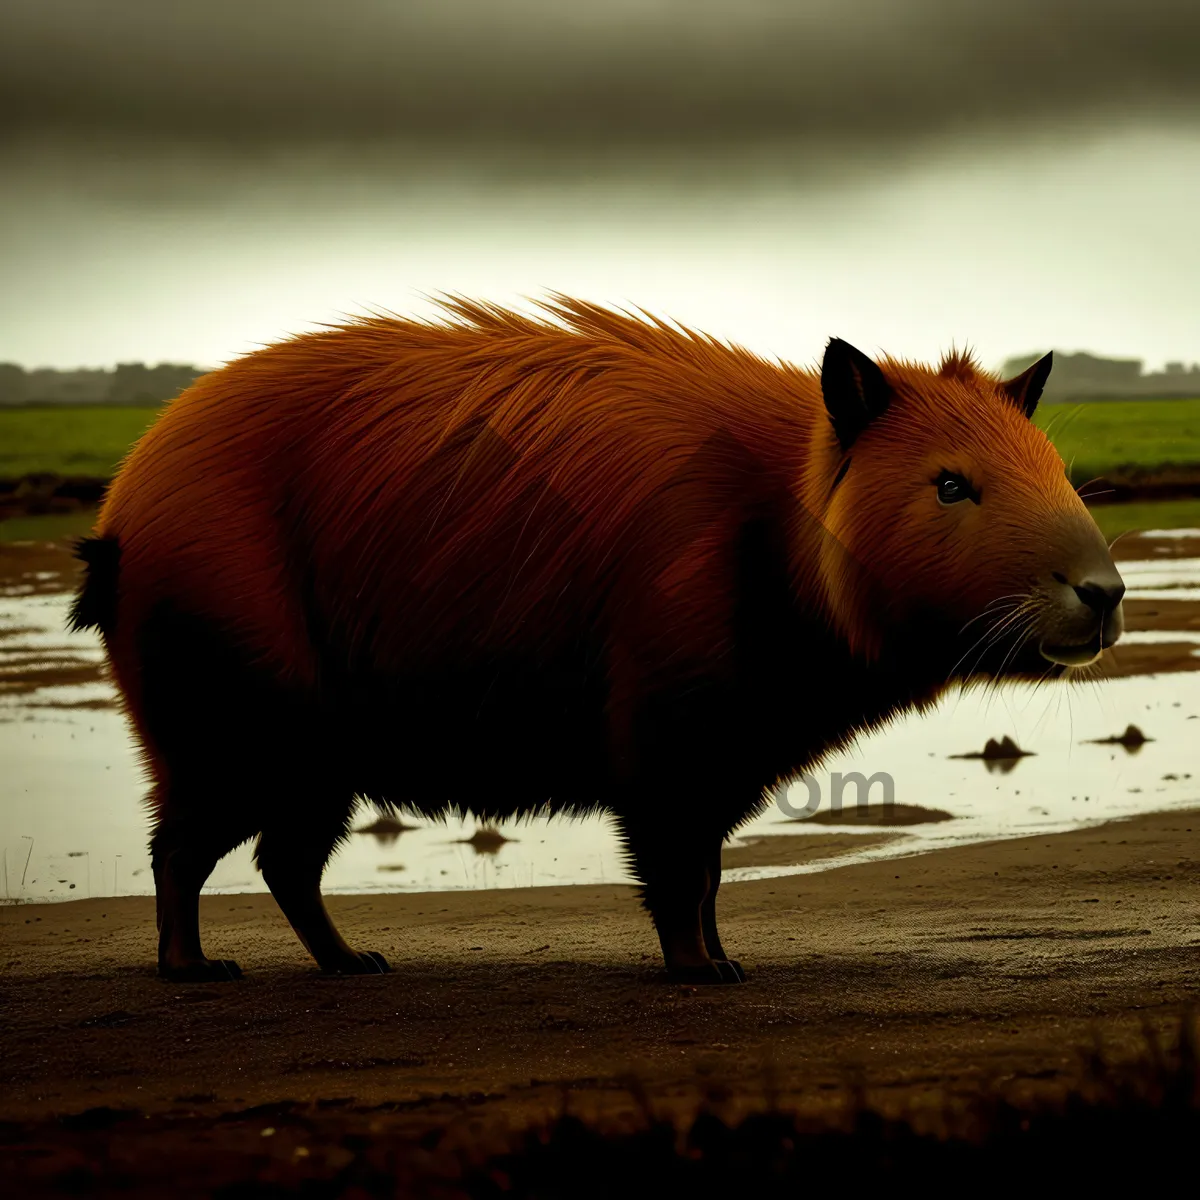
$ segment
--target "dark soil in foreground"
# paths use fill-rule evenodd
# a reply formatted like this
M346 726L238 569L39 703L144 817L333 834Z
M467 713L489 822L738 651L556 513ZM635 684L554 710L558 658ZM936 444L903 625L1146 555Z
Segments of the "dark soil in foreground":
M130 1110L96 1109L59 1121L0 1127L0 1170L27 1195L403 1197L557 1197L606 1199L614 1196L797 1197L819 1187L852 1190L898 1184L911 1188L970 1183L986 1194L1007 1194L1033 1181L1107 1193L1117 1181L1160 1187L1186 1177L1200 1126L1200 1094L1192 1019L1184 1019L1166 1049L1151 1034L1141 1058L1115 1066L1094 1052L1080 1087L1016 1099L986 1090L944 1101L940 1111L898 1118L880 1115L861 1093L846 1092L840 1111L815 1118L780 1109L766 1093L758 1111L730 1118L721 1089L710 1085L700 1110L691 1120L656 1115L644 1094L638 1117L621 1122L580 1118L567 1111L519 1132L487 1130L465 1113L446 1127L417 1130L391 1105L363 1111L339 1104L281 1104L218 1117L150 1117Z
M727 885L721 895L723 931L752 977L744 987L682 988L662 979L652 933L629 888L561 888L334 898L332 905L347 936L392 958L393 975L346 980L317 976L267 896L207 896L203 910L211 952L239 958L248 975L242 984L174 986L153 977L153 900L135 897L0 910L0 1119L6 1118L0 1164L7 1178L90 1193L127 1184L147 1194L172 1177L176 1195L249 1179L289 1187L324 1179L315 1194L413 1194L417 1174L450 1170L466 1153L476 1164L566 1111L601 1129L636 1129L661 1118L686 1129L706 1104L730 1127L773 1103L821 1129L840 1129L861 1104L935 1132L990 1093L1024 1106L1087 1082L1087 1054L1098 1040L1115 1062L1146 1055L1146 1027L1169 1045L1200 988L1200 814L1176 812L1054 836L972 846L804 876ZM849 1160L868 1172L881 1162L921 1167L924 1150L897 1126L904 1152L871 1151L787 1138L761 1124L744 1137L777 1140L754 1154L787 1158L802 1144L814 1165ZM605 1177L588 1156L615 1160L619 1148L559 1150L592 1133L567 1124L540 1154L580 1164L571 1186L544 1184L516 1194L601 1195L582 1186ZM1155 1111L1147 1138L1195 1119ZM518 1180L521 1166L489 1166L481 1178ZM1088 1134L1106 1153L1114 1143L1099 1124Z

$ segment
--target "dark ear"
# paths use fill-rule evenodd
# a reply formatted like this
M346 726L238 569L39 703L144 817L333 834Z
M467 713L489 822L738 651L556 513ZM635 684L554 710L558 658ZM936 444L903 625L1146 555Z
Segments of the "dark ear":
M867 426L887 410L891 397L891 388L880 369L871 359L845 341L833 337L828 343L822 364L821 385L826 407L835 433L843 450L848 450Z
M1041 396L1053 364L1053 352L1049 352L1021 374L1000 384L999 389L1021 409L1026 417L1032 417Z

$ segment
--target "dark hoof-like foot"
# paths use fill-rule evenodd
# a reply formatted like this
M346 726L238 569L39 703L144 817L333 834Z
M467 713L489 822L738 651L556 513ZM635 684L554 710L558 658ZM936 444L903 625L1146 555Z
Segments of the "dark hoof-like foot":
M743 982L745 977L739 965L723 960L714 960L709 963L692 966L668 968L669 976L672 982L683 984L702 985L735 984Z
M716 960L719 967L728 968L735 977L735 981L741 983L746 982L747 976L739 961L733 960Z
M158 972L161 978L173 982L199 982L203 983L236 981L243 979L243 972L234 960L217 960L205 959L199 961L176 966L160 963Z
M380 975L389 973L391 969L383 955L377 952L360 952L350 958L330 967L322 967L323 972L330 975Z

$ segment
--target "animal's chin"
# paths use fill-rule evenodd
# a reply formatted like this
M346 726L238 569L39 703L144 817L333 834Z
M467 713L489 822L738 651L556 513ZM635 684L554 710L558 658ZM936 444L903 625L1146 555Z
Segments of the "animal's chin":
M1096 636L1086 643L1076 645L1056 644L1043 639L1039 644L1039 651L1043 658L1052 663L1064 666L1075 667L1086 666L1098 659L1104 648L1099 631Z

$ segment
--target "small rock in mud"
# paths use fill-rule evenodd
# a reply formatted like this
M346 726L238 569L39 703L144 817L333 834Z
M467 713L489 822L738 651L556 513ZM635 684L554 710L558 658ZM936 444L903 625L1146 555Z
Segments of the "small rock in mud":
M357 828L354 832L373 836L384 846L393 844L402 833L416 830L419 826L408 824L391 815L382 814L371 824Z

